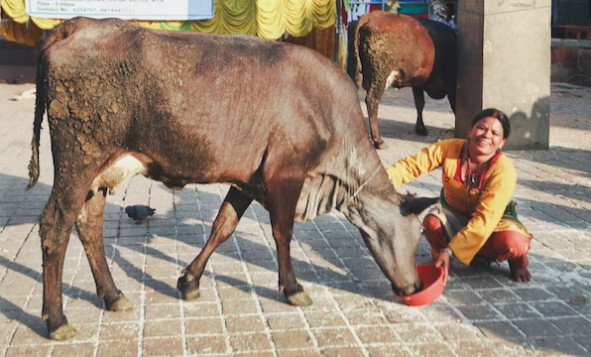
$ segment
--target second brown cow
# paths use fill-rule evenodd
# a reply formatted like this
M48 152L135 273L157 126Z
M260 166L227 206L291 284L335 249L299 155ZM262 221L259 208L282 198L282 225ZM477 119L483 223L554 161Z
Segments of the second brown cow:
M347 72L357 86L362 85L367 92L366 102L370 125L370 132L375 148L387 148L380 135L377 123L378 106L384 92L390 86L395 88L412 87L417 112L416 135L427 135L427 130L424 124L422 114L424 106L424 91L433 99L443 99L446 95L455 113L456 59L456 35L454 30L441 22L378 11L361 16L356 23L352 23L349 28L349 48Z

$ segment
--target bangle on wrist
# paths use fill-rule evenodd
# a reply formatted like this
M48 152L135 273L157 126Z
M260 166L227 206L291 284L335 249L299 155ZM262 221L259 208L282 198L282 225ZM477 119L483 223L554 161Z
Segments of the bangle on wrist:
M440 253L445 252L447 252L451 259L454 255L453 256L453 252L449 247L447 248L442 248L440 251Z

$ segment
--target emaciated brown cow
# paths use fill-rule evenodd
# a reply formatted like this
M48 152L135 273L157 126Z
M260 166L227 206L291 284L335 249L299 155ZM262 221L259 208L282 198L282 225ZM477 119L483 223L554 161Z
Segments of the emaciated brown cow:
M56 27L42 44L37 77L37 95L29 188L36 184L39 174L39 141L43 115L47 108L54 164L53 189L40 219L44 279L43 312L51 339L64 340L76 334L62 310L62 270L71 228L75 225L85 250L96 284L97 293L109 310L119 311L131 308L131 303L116 287L106 262L102 236L103 212L107 193L134 175L141 174L178 190L188 183L232 183L213 225L209 241L177 282L184 299L199 298L199 282L208 259L215 249L232 234L244 212L254 199L269 211L277 248L279 286L290 303L301 306L311 304L311 300L297 281L292 266L289 248L295 221L306 221L335 209L340 210L359 229L368 248L398 294L411 294L422 287L414 264L420 226L414 210L405 209L367 135L355 88L345 73L323 56L303 47L278 43L249 36L219 35L148 30L121 20L96 20L77 18Z
M349 26L349 49L347 65L347 72L357 87L361 84L366 91L366 102L369 119L371 137L376 148L387 148L380 135L377 122L379 103L385 90L389 87L399 88L411 86L417 111L417 120L414 131L418 135L427 135L428 133L423 121L422 113L424 108L424 91L433 99L442 99L447 95L451 108L455 113L456 83L456 32L445 24L427 19L415 18L405 15L393 14L382 11L377 11L364 15Z

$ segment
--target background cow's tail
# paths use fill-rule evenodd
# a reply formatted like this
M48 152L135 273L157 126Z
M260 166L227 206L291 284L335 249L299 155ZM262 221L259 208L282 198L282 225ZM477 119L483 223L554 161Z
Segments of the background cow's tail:
M34 187L38 180L40 172L39 165L39 151L41 127L45 110L46 101L45 100L45 78L44 74L45 70L44 65L44 51L40 51L38 60L36 78L36 94L35 111L33 131L33 138L31 143L32 151L32 156L28 167L29 171L29 183L26 189L27 191Z
M362 80L362 72L361 63L359 55L359 39L358 30L359 26L363 23L363 17L358 20L350 23L348 29L348 43L347 68L347 72L352 81L353 81L358 89L361 84Z

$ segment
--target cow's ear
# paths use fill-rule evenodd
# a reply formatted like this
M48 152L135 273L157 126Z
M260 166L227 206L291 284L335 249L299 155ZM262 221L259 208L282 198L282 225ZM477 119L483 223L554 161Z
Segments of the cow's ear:
M417 198L415 193L414 195L409 194L407 195L401 195L401 203L400 207L402 216L406 216L412 214L418 215L430 206L440 201L440 197L421 197Z

